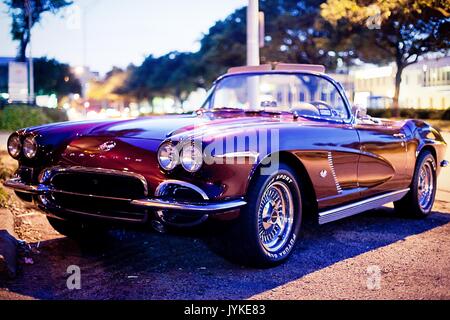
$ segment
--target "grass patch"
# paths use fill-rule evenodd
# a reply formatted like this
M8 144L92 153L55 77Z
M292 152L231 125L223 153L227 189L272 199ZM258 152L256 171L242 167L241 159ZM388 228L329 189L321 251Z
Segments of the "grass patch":
M13 131L23 128L31 127L49 123L66 121L68 120L67 115L64 110L54 109L23 105L10 105L1 110L0 111L0 130Z

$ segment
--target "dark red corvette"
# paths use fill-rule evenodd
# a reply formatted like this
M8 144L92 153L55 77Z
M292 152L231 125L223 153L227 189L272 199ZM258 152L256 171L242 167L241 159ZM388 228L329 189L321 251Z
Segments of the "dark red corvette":
M289 256L299 234L303 215L307 212L315 213L320 224L340 219L392 202L399 211L415 217L425 217L431 212L435 197L437 176L441 168L448 164L443 158L446 145L440 133L425 122L417 120L395 121L371 118L359 107L351 107L340 84L325 75L322 66L277 64L254 67L235 68L216 81L203 107L193 115L156 117L117 121L62 123L20 130L9 137L8 152L21 163L15 177L5 183L24 201L33 202L46 213L52 226L62 234L78 238L97 232L104 222L151 223L155 228L195 226L209 219L226 220L228 256L240 263L264 266L280 263Z

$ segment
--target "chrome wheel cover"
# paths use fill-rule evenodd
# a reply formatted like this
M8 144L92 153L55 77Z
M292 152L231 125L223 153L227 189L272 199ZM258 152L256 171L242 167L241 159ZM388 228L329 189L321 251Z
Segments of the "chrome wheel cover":
M429 210L433 202L434 184L434 177L432 164L428 161L422 165L420 170L418 182L418 199L420 207L425 211Z
M275 253L285 246L289 240L292 231L294 220L294 204L291 192L287 184L281 181L276 181L267 186L262 196L258 211L258 231L260 243L269 253Z

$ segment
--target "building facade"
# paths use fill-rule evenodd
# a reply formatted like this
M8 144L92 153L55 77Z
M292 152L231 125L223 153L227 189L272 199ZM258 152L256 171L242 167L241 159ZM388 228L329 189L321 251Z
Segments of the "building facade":
M445 109L450 108L450 56L437 59L426 59L409 66L403 71L399 103L401 108L415 108L422 109L426 108L435 109ZM354 68L350 71L350 75L353 80L354 88L353 99L355 103L365 105L369 108L387 108L391 106L394 95L396 67L394 63L387 66L365 66Z

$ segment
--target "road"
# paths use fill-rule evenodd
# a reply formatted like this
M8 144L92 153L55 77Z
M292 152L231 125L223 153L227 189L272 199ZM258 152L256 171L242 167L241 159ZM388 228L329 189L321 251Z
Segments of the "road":
M117 230L101 241L82 245L59 235L51 229L43 216L18 204L13 209L17 215L24 215L19 220L18 231L20 236L28 241L32 251L24 254L30 264L22 263L22 269L17 280L0 283L0 299L349 299L450 299L450 169L445 169L440 177L438 194L433 216L425 220L413 220L396 215L389 206L327 225L317 226L310 221L305 223L299 244L295 248L292 258L284 265L268 270L258 270L239 267L228 262L215 253L214 237L202 232L190 234L159 234L142 230L125 231ZM81 290L68 290L66 284L67 268L72 265L79 266L81 271ZM450 142L450 134L446 133L446 140ZM450 149L446 157L450 160Z

